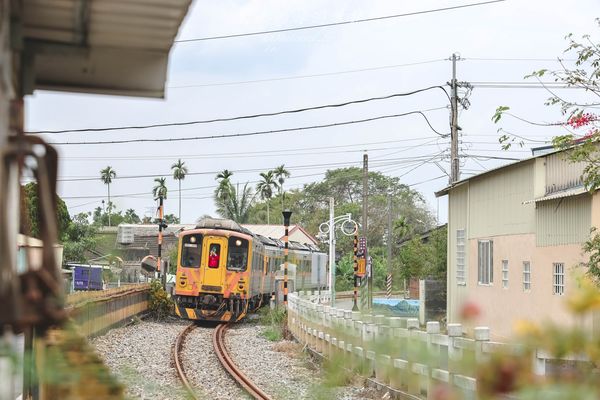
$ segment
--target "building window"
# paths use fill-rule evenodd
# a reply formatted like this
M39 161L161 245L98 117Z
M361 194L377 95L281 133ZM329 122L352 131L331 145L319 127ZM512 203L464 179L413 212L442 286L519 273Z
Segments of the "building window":
M479 284L492 284L493 280L493 242L490 240L478 240L478 280Z
M523 264L523 289L527 291L531 289L531 269L530 262L528 261L524 261Z
M508 288L508 260L502 260L502 287L504 288Z
M553 263L553 295L564 295L565 285L564 263Z
M456 231L456 278L457 284L461 285L465 284L465 229L460 229Z

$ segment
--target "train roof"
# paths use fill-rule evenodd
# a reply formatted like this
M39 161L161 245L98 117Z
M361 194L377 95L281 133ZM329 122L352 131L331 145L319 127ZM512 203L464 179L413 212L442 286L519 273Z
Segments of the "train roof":
M246 234L251 236L255 236L251 231L243 227L235 221L229 219L209 218L203 218L197 222L195 229L220 229L232 231L241 233Z
M265 245L281 248L285 246L284 240L264 236L254 233L232 220L227 219L209 218L202 218L196 225L195 229L221 229L246 234L251 236ZM290 241L288 245L290 249L307 251L312 252L319 252L320 250L316 245L300 243L301 242Z

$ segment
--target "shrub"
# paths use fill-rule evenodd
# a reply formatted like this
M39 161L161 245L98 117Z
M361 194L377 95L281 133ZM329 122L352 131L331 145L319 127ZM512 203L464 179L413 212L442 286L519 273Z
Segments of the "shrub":
M149 310L152 316L157 320L163 320L167 317L172 314L174 307L174 303L162 286L160 280L152 280L150 287Z

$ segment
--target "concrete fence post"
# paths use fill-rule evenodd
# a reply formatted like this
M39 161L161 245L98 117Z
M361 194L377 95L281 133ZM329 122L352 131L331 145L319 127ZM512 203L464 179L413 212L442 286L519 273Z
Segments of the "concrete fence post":
M489 356L483 352L483 343L490 341L490 329L487 327L474 327L475 351L475 359L477 363L481 363L487 361L489 358Z
M448 339L448 361L449 383L450 385L454 385L454 380L455 376L460 374L460 365L462 358L462 349L455 347L455 342L457 339L462 337L462 325L457 323L452 323L447 325Z

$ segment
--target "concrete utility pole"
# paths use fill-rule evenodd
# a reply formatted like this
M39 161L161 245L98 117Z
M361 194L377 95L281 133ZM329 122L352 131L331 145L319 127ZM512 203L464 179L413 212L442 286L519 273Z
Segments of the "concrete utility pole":
M451 58L452 62L452 79L450 83L451 89L451 165L450 184L453 184L460 179L458 149L458 96L457 89L458 85L456 77L456 61L461 58L454 53Z
M362 220L362 224L363 236L366 241L367 235L367 227L368 220L367 216L368 210L368 155L366 152L363 156L363 189ZM368 287L367 290L368 295L367 308L370 309L372 308L372 286L373 284L372 271L368 271L367 282ZM365 247L365 255L364 253L365 260L368 260L368 241Z

